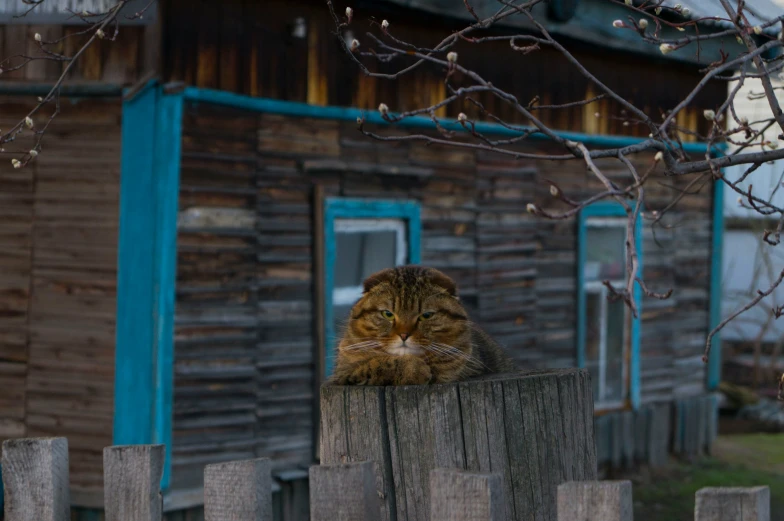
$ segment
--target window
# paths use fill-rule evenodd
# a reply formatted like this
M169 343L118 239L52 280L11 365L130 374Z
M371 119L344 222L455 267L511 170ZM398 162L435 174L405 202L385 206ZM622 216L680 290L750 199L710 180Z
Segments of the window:
M639 319L634 319L630 311L622 300L608 300L609 291L603 282L608 280L614 287L623 287L625 283L626 253L625 241L627 218L621 205L597 204L588 207L581 213L578 252L579 258L578 287L578 361L580 366L588 369L591 373L594 401L597 409L620 408L630 401L635 407L639 400L639 373L638 369ZM639 315L640 301L639 288L635 288L635 296ZM641 245L639 225L636 242Z
M366 277L382 269L407 264L419 263L420 211L419 206L416 202L343 199L326 199L325 204L325 307L325 320L326 376L331 374L334 361L334 350L343 332L350 310L362 294L362 284Z

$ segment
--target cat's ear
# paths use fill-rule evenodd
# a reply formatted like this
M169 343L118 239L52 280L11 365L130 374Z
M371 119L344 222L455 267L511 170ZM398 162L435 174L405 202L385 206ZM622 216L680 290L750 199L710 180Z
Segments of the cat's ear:
M392 282L394 274L394 269L388 268L375 273L366 278L363 284L363 292L366 293L375 287L382 283L387 282Z
M431 284L444 289L450 296L457 297L457 287L455 282L449 277L440 271L430 268L427 272L427 277Z

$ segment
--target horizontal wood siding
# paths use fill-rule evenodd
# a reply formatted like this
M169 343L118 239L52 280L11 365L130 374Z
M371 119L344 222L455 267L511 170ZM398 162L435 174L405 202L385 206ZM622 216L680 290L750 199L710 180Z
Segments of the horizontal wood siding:
M112 443L117 242L120 146L120 101L91 100L84 104L64 100L64 111L44 137L41 154L28 167L15 171L7 160L0 163L0 282L0 386L8 391L0 400L0 439L14 435L37 436L65 436L69 438L71 483L79 489L102 486L102 447ZM2 99L3 125L11 126L11 117L23 115L31 108L30 99ZM30 146L27 131L13 145Z
M253 457L255 448L256 402L256 357L258 299L254 282L257 254L254 216L257 202L255 136L257 114L226 110L203 110L198 112L186 107L183 123L176 292L174 398L172 487L195 486L201 482L201 471L206 463Z
M478 167L476 199L477 209L477 284L479 296L477 318L491 336L508 349L522 367L538 367L550 365L543 357L543 352L535 347L537 329L538 265L536 259L539 243L536 220L525 208L535 190L537 169L532 161L500 160L496 157L482 155Z
M0 395L0 440L25 436L27 432L25 420L26 390L26 380L29 358L29 323L30 290L32 278L32 254L35 193L34 168L19 170L12 168L10 159L0 162L0 389L4 390ZM9 128L25 115L26 106L13 99L1 99L0 104L0 128ZM24 140L20 145L26 148L34 142L30 133L23 133L16 141Z

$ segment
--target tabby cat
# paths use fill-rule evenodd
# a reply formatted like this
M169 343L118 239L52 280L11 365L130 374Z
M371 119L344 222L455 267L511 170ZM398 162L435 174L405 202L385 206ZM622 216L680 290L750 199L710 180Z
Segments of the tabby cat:
M455 282L438 270L413 265L382 270L364 280L364 294L352 308L346 330L338 348L336 367L330 383L341 385L417 385L460 381L473 376L512 371L516 368L508 355L485 333L469 320L467 313L459 301Z

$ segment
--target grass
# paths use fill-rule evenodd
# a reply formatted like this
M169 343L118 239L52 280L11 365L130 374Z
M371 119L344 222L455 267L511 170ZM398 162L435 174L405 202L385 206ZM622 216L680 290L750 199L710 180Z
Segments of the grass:
M771 491L771 521L784 521L784 434L751 434L745 435L722 436L717 440L712 457L699 460L691 464L674 463L664 469L627 477L634 482L634 521L692 521L694 517L694 505L695 493L703 487L720 486L740 486L745 487L767 485Z

